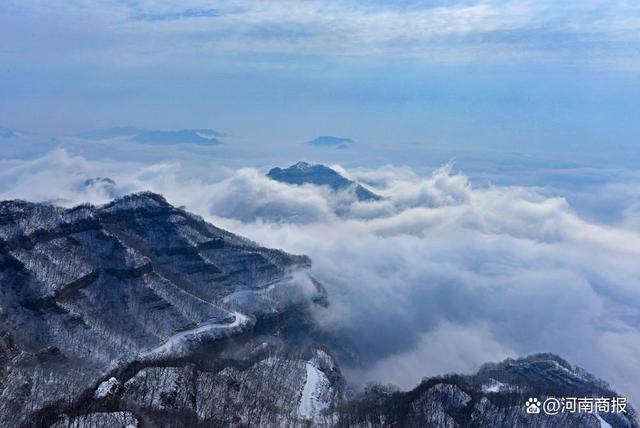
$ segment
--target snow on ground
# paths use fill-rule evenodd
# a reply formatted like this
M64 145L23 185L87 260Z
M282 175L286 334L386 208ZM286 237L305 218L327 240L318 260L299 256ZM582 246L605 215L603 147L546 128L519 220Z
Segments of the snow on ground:
M116 412L96 412L74 417L65 415L50 427L54 428L83 427L111 427L136 428L140 425L134 415L129 412L120 411Z
M195 328L179 332L167 338L163 344L157 347L145 352L140 356L143 358L152 358L172 356L178 356L189 349L189 345L195 341L203 338L216 339L229 336L240 332L250 325L252 321L249 317L237 311L233 311L234 321L230 323L220 323L216 321L205 323Z
M331 356L321 349L317 349L314 356L311 360L312 363L319 367L326 368L330 370L335 370L335 364Z
M328 402L326 401L327 391L330 387L329 381L323 372L310 362L306 362L306 382L302 394L299 406L299 414L306 419L314 419L319 416L322 411L328 407Z
M482 391L486 393L494 393L499 392L506 389L509 389L508 386L503 383L493 379L488 383L482 386Z
M596 416L598 420L600 423L601 428L612 428L610 424L605 421L599 414L596 414Z
M111 393L116 389L119 384L118 380L114 377L111 378L101 383L96 390L94 394L95 398L99 398L98 399L107 397Z

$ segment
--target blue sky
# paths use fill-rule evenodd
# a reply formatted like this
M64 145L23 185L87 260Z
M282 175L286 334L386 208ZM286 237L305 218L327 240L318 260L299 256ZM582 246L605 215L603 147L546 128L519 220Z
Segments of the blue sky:
M184 1L5 1L0 6L0 124L50 134L67 134L100 127L129 124L153 128L212 127L236 137L239 143L273 146L283 142L303 142L320 135L343 135L366 145L416 145L449 149L586 152L626 153L634 150L640 129L640 5L631 1L347 1Z

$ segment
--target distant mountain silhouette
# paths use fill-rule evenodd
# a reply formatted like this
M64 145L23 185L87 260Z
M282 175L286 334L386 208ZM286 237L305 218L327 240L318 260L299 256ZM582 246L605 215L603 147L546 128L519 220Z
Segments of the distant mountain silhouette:
M10 128L0 126L0 138L16 138L20 137L20 132Z
M217 138L224 135L216 130L203 128L199 129L165 130L150 130L142 129L132 126L120 126L89 131L77 135L78 137L93 140L102 140L116 138L129 138L133 141L146 144L186 144L209 145L216 145L221 143Z
M307 183L322 186L328 186L335 191L342 190L353 189L359 201L369 201L382 199L381 197L355 182L344 177L334 170L324 165L318 164L314 165L304 162L299 162L285 169L277 167L270 170L267 176L275 180L286 183L299 185Z
M331 136L320 136L306 143L318 147L328 147L340 149L344 149L350 146L356 142L350 138Z

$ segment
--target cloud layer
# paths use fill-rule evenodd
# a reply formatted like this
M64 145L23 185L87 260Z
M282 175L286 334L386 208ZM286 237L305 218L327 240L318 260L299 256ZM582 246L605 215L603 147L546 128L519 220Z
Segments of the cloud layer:
M19 197L35 200L51 200L70 205L85 201L102 204L113 194L145 189L161 192L175 205L183 205L217 224L267 245L312 256L314 274L328 288L331 306L314 314L321 328L336 336L347 374L353 382L382 381L410 387L426 375L455 371L469 372L489 360L544 351L554 352L610 381L614 387L638 400L640 376L637 360L640 350L640 293L636 287L640 279L640 232L633 220L637 207L631 204L620 222L607 225L583 219L563 197L550 197L538 188L500 185L477 187L450 163L423 177L406 168L388 168L341 171L374 187L385 200L359 203L352 194L311 186L291 186L268 179L253 167L227 171L226 178L208 181L201 176L189 176L179 164L94 162L60 149L31 161L4 161L1 176L0 198ZM88 177L110 177L117 183L111 187L81 185Z
M516 60L520 58L545 58L549 61L585 56L579 61L623 61L639 41L635 30L640 26L640 9L633 2L623 1L596 2L572 1L559 4L553 1L493 0L440 2L424 1L391 2L340 0L326 2L283 0L260 2L244 0L235 2L190 0L186 2L148 1L124 2L112 1L90 2L79 0L55 6L39 0L24 2L8 2L0 9L21 20L49 16L60 36L84 36L93 41L92 46L80 46L76 54L92 56L107 48L123 60L120 65L137 65L178 60L188 56L205 56L213 54L259 54L374 57L391 56L417 59L428 62L486 60L490 57L500 60ZM29 43L29 37L20 43Z

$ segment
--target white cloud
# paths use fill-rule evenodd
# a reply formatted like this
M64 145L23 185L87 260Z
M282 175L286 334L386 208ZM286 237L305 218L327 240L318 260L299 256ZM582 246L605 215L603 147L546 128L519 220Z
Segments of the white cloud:
M310 255L314 261L314 270L329 289L333 306L327 311L318 313L318 322L330 331L337 332L347 350L358 353L366 368L349 368L363 380L379 378L407 384L407 379L441 371L470 370L487 360L498 360L508 355L547 351L555 352L609 380L624 393L635 394L640 372L629 360L629 351L640 345L640 295L635 288L640 275L636 262L640 252L640 235L634 230L589 222L577 216L565 199L546 197L531 188L494 186L475 190L462 174L454 174L445 166L428 178L390 179L386 170L386 187L375 189L390 198L371 205L388 205L370 217L330 218L308 224L245 223L213 217L216 221L266 244ZM453 331L441 347L443 322ZM409 376L398 367L390 369L396 363L414 368ZM478 329L477 337L470 338L464 333ZM624 370L610 369L623 364Z
M171 2L144 1L133 4L105 1L97 3L80 0L54 6L47 2L33 0L7 4L13 14L22 13L38 20L50 19L61 24L55 27L56 33L83 36L90 41L83 50L74 50L73 60L84 57L105 60L109 57L119 59L112 65L135 66L199 58L201 65L216 63L207 58L227 54L270 54L365 57L402 57L425 62L517 60L522 59L593 62L628 61L627 55L640 41L635 30L640 29L640 7L632 2L619 1L603 2L576 1L572 2L536 1L529 0L456 2L427 6L421 2L405 7L350 1L333 1L329 2L284 0L261 2L243 0L234 2L191 0L179 3ZM113 42L109 47L101 43L106 40Z
M83 201L104 202L109 196L77 187L88 177L102 176L114 179L120 192L149 189L163 194L172 204L183 205L215 223L266 245L312 256L314 274L328 288L331 306L314 314L319 326L335 335L344 353L355 352L361 365L345 362L345 369L357 381L377 380L408 385L426 375L454 371L471 371L486 361L544 351L554 352L608 380L618 390L638 400L640 372L634 357L640 348L640 269L637 262L640 252L640 231L628 220L606 225L581 218L564 198L548 196L537 188L493 185L476 188L468 177L446 165L424 178L404 167L349 171L353 177L365 178L386 199L362 205L351 197L312 186L291 186L271 180L255 169L223 170L227 177L219 180L220 168L212 167L210 157L170 163L105 161L99 163L58 149L37 160L4 161L0 179L0 198L19 197L36 200L57 200L69 205ZM638 186L630 183L626 195Z
M410 389L414 387L421 381L422 377L434 376L450 373L465 373L470 374L478 370L480 361L494 361L512 357L518 354L506 348L493 337L489 328L484 324L457 325L444 322L428 333L421 334L414 348L382 359L364 370L360 369L351 370L347 374L350 378L361 384L372 382L387 384L394 384L404 389Z

